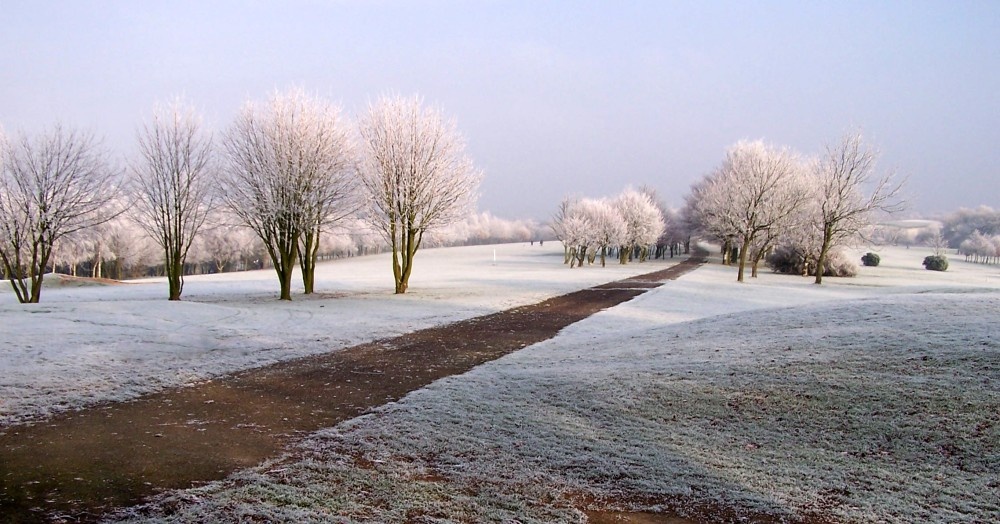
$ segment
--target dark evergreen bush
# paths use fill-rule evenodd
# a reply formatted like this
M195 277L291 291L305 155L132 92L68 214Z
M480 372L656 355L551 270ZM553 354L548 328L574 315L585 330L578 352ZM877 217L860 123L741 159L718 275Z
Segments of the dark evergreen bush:
M863 266L876 267L880 264L880 258L878 254L869 252L862 257Z
M933 255L925 257L923 264L927 270L942 271L946 271L948 268L948 259L942 255Z

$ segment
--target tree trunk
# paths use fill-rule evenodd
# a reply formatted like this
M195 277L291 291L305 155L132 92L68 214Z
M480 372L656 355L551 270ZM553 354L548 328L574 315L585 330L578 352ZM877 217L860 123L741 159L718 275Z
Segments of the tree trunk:
M31 289L28 303L39 303L44 274L51 254L51 246L42 241L41 245L35 246L36 252L29 268L29 274L31 282Z
M764 258L764 252L762 249L760 252L756 253L752 261L751 272L751 278L758 278L758 269L760 261Z
M412 225L407 225L401 239L401 245L394 246L393 261L394 276L396 277L395 294L404 294L408 289L408 281L412 272L413 261L416 252L422 239L422 233L414 229Z
M291 293L293 270L295 263L295 251L290 249L290 252L281 253L281 267L275 266L280 282L280 300L292 301Z
M739 254L738 275L737 282L744 282L745 270L749 249L752 239L752 235L747 235L744 239Z
M824 230L824 236L817 262L816 274L816 278L814 283L818 285L822 284L823 274L826 261L832 240L832 232L828 226Z
M164 269L168 282L168 301L180 301L183 287L184 261L179 246L171 246L166 249L166 259Z
M320 231L316 230L304 232L299 258L305 295L314 293L315 275L315 269L318 256Z

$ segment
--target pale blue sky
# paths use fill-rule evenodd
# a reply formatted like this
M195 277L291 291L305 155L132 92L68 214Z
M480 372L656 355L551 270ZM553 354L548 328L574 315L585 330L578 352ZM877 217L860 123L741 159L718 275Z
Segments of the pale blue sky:
M385 92L418 93L457 120L477 164L486 172L479 208L509 218L548 218L564 195L608 196L629 184L655 186L670 204L679 205L692 182L718 165L727 146L742 138L761 138L813 154L851 128L861 127L883 151L882 166L908 176L914 210L929 213L982 204L1000 207L1000 2L768 2L346 1L49 2L0 0L0 124L8 131L37 130L57 121L94 130L114 153L125 156L134 149L134 131L155 103L182 94L202 109L210 126L221 130L246 98L264 99L272 90L298 86L339 102L350 115L362 111L370 99Z

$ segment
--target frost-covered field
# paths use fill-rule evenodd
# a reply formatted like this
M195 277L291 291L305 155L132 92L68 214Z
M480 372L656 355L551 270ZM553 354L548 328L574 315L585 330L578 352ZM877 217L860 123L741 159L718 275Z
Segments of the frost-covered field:
M570 271L561 265L561 248L555 243L546 246L512 245L423 250L418 253L408 294L395 297L388 254L340 260L318 266L315 297L295 295L292 302L279 303L276 275L270 270L186 278L184 302L167 302L165 279L110 286L47 286L38 305L19 305L7 282L0 289L0 427L99 402L126 399L160 389L198 381L242 369L336 349L530 303L581 288L663 268L663 262Z
M848 522L995 522L1000 520L1000 386L1000 269L953 260L948 273L925 272L920 266L923 250L881 249L883 267L862 269L861 277L813 286L809 280L768 274L745 285L736 285L734 271L714 264L568 328L557 337L455 377L444 379L374 412L317 433L279 459L200 488L166 494L154 504L120 516L137 520L321 521L420 522L468 521L579 522L585 517L572 506L592 499L634 510L681 509L700 503L800 517L816 512Z

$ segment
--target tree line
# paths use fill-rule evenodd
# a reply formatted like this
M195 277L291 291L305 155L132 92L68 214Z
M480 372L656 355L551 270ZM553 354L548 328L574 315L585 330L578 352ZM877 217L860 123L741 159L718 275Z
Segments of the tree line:
M73 247L113 237L94 233L125 222L141 229L157 248L168 283L168 300L180 300L191 250L200 243L202 251L214 253L220 268L237 258L245 260L247 241L234 232L240 227L250 232L279 279L280 299L290 301L293 269L299 267L306 294L314 291L315 265L322 252L321 243L349 227L365 224L363 235L377 235L391 252L396 294L406 292L415 254L435 230L442 230L471 215L482 175L465 152L465 142L454 121L446 118L440 109L425 106L419 97L381 96L353 123L338 106L297 89L275 93L265 101L246 101L232 123L217 136L206 128L196 110L181 99L155 108L151 119L137 130L138 152L119 168L92 134L58 126L38 135L0 136L0 263L20 302L39 302L44 275L62 256L73 261Z

